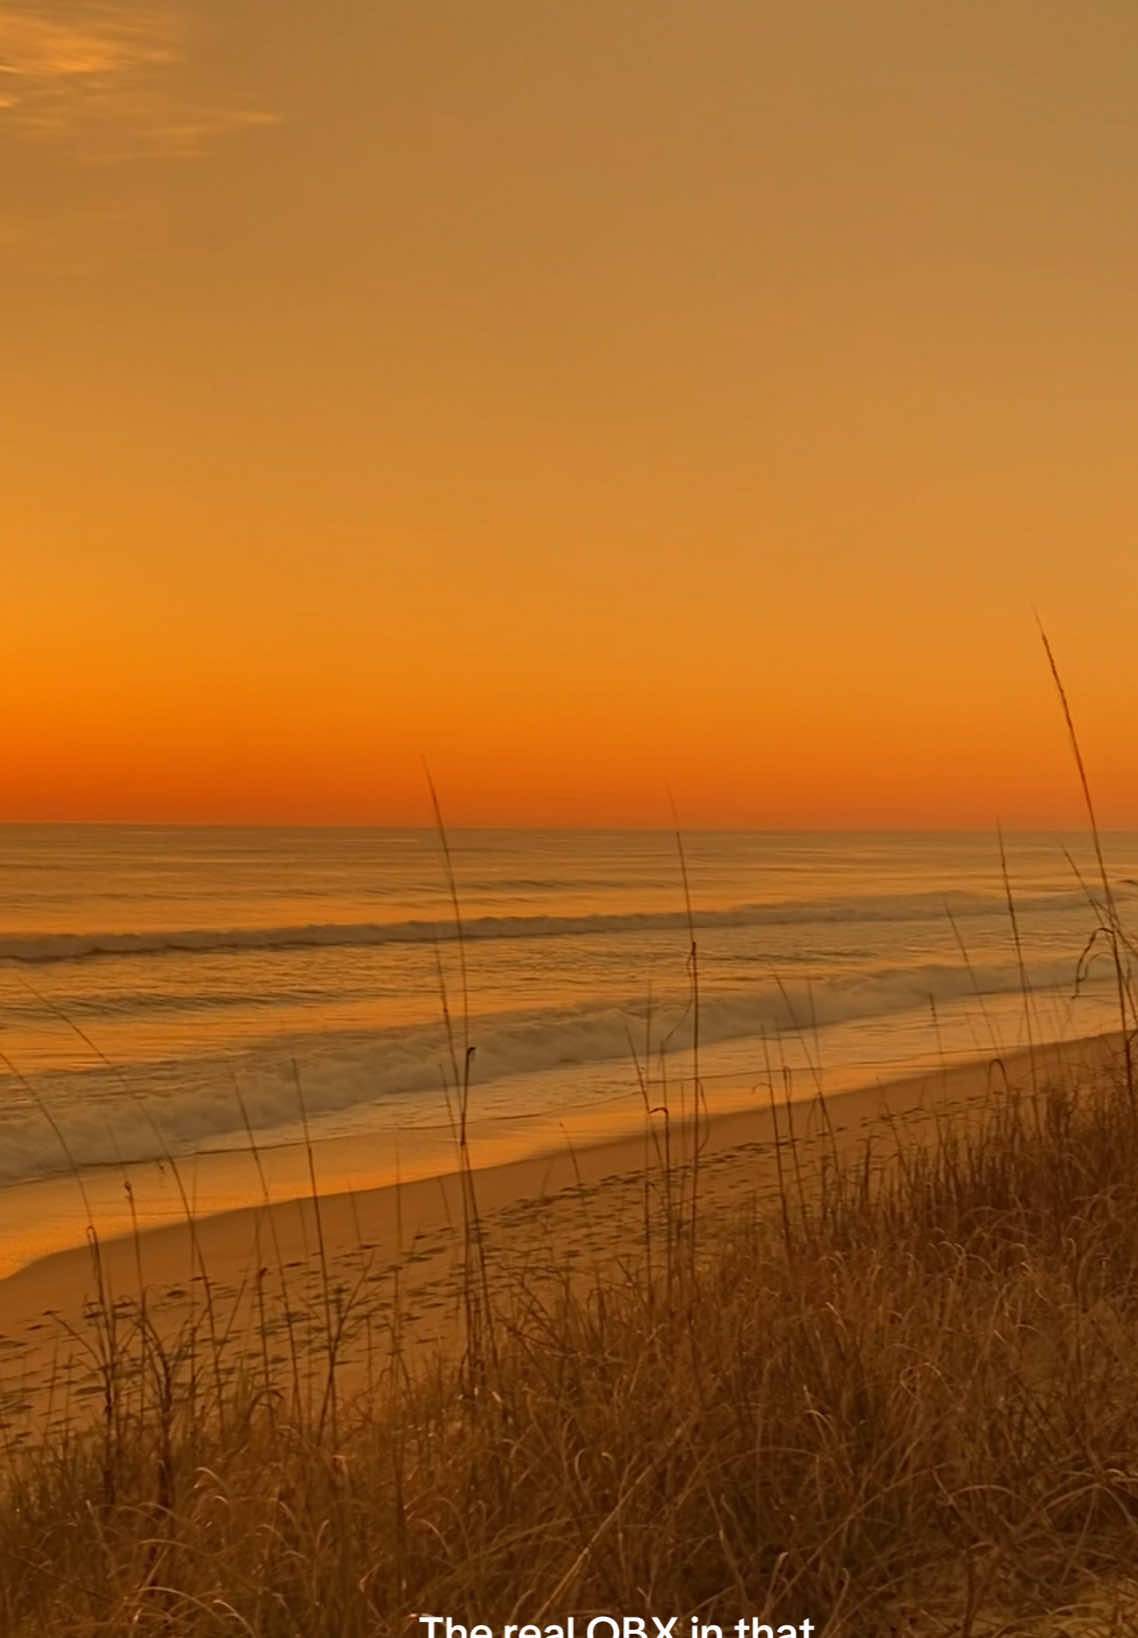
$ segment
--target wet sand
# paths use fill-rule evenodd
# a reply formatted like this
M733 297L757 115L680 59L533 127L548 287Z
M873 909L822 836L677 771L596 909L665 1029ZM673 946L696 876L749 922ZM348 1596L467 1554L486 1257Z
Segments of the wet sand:
M108 1240L99 1247L104 1296L126 1327L144 1291L147 1314L160 1335L173 1339L189 1325L208 1326L205 1296L208 1282L214 1330L225 1337L225 1371L243 1369L317 1394L327 1372L328 1313L341 1333L338 1352L346 1384L361 1386L397 1357L412 1365L460 1334L464 1250L462 1178L454 1173L356 1192L288 1200L203 1217ZM931 1143L946 1123L975 1123L1009 1084L1022 1092L1059 1074L1095 1076L1118 1062L1117 1038L1104 1036L1039 1048L994 1060L979 1060L938 1071L773 1107L765 1093L749 1108L709 1117L699 1157L701 1221L710 1231L732 1207L777 1205L780 1167L789 1176L793 1158L807 1187L827 1159L862 1160L869 1143L872 1167L881 1168L902 1145ZM538 1286L553 1269L593 1268L627 1255L643 1255L645 1227L659 1212L666 1124L657 1114L641 1133L487 1167L473 1174L490 1284L496 1293ZM0 1430L10 1442L29 1437L32 1427L72 1425L100 1401L102 1388L84 1316L99 1297L99 1279L89 1248L54 1252L0 1281ZM667 1136L673 1164L681 1168L691 1160L693 1125L672 1119Z

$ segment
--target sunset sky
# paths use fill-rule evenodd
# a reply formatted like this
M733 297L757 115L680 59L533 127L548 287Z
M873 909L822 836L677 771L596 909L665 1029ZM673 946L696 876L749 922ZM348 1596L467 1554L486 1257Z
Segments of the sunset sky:
M1033 612L1039 610L1063 668L1104 823L1138 826L1138 208L1138 9L1133 0L405 0L0 1L0 302L3 312L1 617L5 704L0 819L429 824L424 757L453 824L668 825L668 786L687 826L1051 826L1079 821L1079 795Z

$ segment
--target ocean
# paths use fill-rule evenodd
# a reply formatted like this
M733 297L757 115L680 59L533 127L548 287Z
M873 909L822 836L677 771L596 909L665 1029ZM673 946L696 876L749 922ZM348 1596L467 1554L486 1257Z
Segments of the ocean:
M460 946L439 839L433 831L80 826L0 827L0 1192L75 1173L112 1176L161 1160L249 1150L246 1117L264 1154L297 1148L305 1119L316 1153L357 1156L373 1179L387 1164L408 1176L444 1169L453 1144L454 1071L443 1014L444 992L459 1064L470 1042L470 1125L488 1154L531 1152L565 1132L586 1136L643 1118L638 1069L680 1105L692 1095L690 939L676 836L663 831L455 831L449 839L464 935ZM995 834L697 833L683 836L696 946L701 1081L711 1108L766 1095L769 1081L806 1097L1025 1044L1094 1033L1117 1022L1110 967L1098 958L1076 986L1080 957L1096 925L1094 855L1086 835L1008 835L1006 857L1032 999L1026 1008ZM1120 910L1138 909L1138 834L1111 833L1105 840Z

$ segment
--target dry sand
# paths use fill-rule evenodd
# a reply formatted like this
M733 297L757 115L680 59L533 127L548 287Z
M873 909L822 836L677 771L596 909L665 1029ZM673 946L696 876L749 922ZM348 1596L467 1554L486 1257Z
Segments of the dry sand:
M463 1272L461 1179L454 1173L426 1180L320 1198L318 1219L312 1199L294 1199L200 1218L192 1234L184 1222L110 1240L102 1245L103 1278L124 1317L137 1310L140 1268L150 1318L167 1338L203 1314L206 1268L217 1328L228 1335L227 1366L263 1371L266 1359L287 1388L295 1356L309 1381L322 1383L326 1368L324 1294L345 1318L341 1351L347 1380L361 1383L398 1351L407 1362L429 1357L431 1342L458 1336ZM1106 1036L1036 1048L1034 1068L1027 1052L965 1065L772 1108L769 1102L709 1118L700 1163L701 1221L713 1227L725 1209L751 1202L768 1209L779 1197L779 1163L790 1174L791 1148L807 1181L827 1155L861 1160L869 1142L872 1165L882 1167L902 1144L930 1142L945 1124L973 1123L1008 1084L1022 1091L1060 1073L1097 1073L1117 1060L1117 1041ZM654 1116L653 1131L492 1166L475 1174L491 1283L498 1291L556 1267L592 1267L643 1247L646 1201L659 1197L663 1120ZM98 1403L102 1391L83 1316L98 1290L93 1261L86 1248L54 1253L0 1281L0 1429L10 1442L28 1438L36 1428L73 1423ZM671 1121L671 1156L682 1165L690 1155L692 1126Z

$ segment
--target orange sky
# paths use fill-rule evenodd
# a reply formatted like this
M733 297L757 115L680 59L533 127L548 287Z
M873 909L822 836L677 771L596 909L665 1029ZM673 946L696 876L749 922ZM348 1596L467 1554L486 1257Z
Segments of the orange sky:
M0 641L6 688L0 818L427 824L426 756L452 824L669 824L666 784L688 826L1061 825L1079 820L1078 791L1031 609L1038 607L1063 665L1104 823L1137 825L1138 482L1134 440L1138 266L1138 12L1131 1L951 0L923 7L906 0L577 0L571 7L524 0L350 0L331 8L290 0L0 0L0 297L5 323Z

